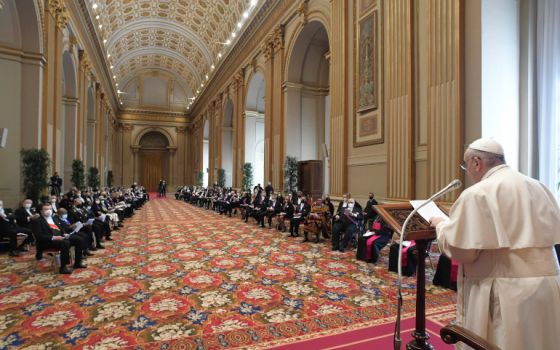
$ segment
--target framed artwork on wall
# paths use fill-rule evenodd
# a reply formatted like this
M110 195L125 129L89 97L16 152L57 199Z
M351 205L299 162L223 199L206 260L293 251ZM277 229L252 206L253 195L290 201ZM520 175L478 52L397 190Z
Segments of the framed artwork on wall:
M379 76L380 62L382 58L380 40L381 36L379 30L378 11L375 0L356 0L358 18L355 23L356 30L354 76L354 112L354 147L383 143L383 116L380 99L381 94L380 90L382 86Z

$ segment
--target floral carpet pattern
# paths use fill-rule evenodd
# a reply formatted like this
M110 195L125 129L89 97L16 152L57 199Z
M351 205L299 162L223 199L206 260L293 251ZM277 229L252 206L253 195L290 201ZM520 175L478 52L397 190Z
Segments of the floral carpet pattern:
M329 243L300 243L301 238L291 238L282 233L242 222L239 218L230 218L171 199L163 199L149 202L114 235L114 241L106 243L106 248L87 259L88 268L74 271L71 275L55 274L49 261L35 262L33 252L14 259L3 254L0 258L0 349L107 349L128 347L142 349L229 349L238 347L259 348L265 344L286 343L291 338L312 337L361 326L367 323L385 322L395 316L395 274L387 271L387 256L375 265L357 261L353 252L331 253ZM452 312L456 293L428 284L427 311L446 310ZM405 314L414 312L415 278L405 278Z

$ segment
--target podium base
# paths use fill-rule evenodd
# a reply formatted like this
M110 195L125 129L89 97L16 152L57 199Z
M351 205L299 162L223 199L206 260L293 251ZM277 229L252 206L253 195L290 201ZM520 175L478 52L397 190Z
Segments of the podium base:
M409 350L434 350L434 347L428 342L429 338L429 336L427 332L418 332L414 331L412 335L414 339L406 345L406 349Z

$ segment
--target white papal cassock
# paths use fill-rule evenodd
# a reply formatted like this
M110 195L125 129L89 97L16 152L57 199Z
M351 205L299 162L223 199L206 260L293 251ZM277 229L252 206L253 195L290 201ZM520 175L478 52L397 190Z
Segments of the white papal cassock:
M441 222L436 226L438 242L443 252L459 262L457 319L460 324L505 350L560 349L560 270L553 246L560 243L560 210L556 199L544 185L535 180L521 174L506 165L500 165L489 170L480 182L465 190L452 207L449 220Z

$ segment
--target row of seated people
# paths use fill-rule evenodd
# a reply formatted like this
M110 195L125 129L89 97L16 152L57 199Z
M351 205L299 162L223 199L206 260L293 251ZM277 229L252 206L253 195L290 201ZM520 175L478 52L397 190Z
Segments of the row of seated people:
M71 272L66 266L70 262L69 251L71 246L75 246L75 268L85 268L82 260L83 256L93 255L92 251L103 249L102 240L111 240L111 231L119 229L124 219L132 216L135 209L139 209L148 198L145 191L141 187L128 189L114 188L107 188L100 191L80 191L75 188L61 197L55 196L46 197L34 208L31 199L25 199L20 207L13 212L2 207L4 202L0 201L0 234L10 240L10 256L17 256L22 251L27 251L30 243L36 246L36 259L41 261L44 249L53 249L60 250L61 260L60 272L65 274ZM21 245L17 246L17 235L26 236Z
M263 228L266 222L271 229L275 220L277 230L286 231L287 227L286 222L289 222L289 228L290 236L296 237L300 235L300 227L303 226L303 243L310 240L309 233L315 234L315 242L319 242L321 234L324 238L331 238L333 251L344 252L359 230L369 225L375 216L373 205L377 204L372 192L365 209L352 198L350 194L345 194L340 202L336 211L334 206L329 197L319 198L313 202L300 191L284 196L280 193L273 193L273 189L270 183L263 189L259 184L251 191L243 192L240 196L234 188L222 188L216 185L212 187L191 187L187 186L179 187L175 194L176 199L217 211L222 215L230 215L239 210L242 219L247 223L251 217Z

